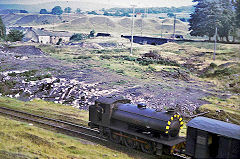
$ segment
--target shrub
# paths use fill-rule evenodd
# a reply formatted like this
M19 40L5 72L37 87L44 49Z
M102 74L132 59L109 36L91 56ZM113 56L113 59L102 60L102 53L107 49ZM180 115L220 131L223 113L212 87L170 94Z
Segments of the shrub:
M21 41L24 36L23 32L22 32L18 30L10 30L9 34L7 36L7 40L12 42Z
M100 58L103 59L111 59L111 56L107 55L101 55Z
M120 69L115 71L117 72L116 73L124 75L124 70Z
M72 58L74 59L90 59L92 57L90 56L79 56L77 57Z
M89 36L90 37L94 37L95 31L96 30L91 30Z
M87 39L87 36L84 36L84 34L78 33L73 35L72 36L70 39L70 40L75 41L79 41L85 39Z
M128 56L123 57L124 60L129 61L136 61L136 58L134 57Z
M209 67L214 68L218 67L217 66L215 63L211 63Z
M56 45L60 45L61 41L62 43L62 38L60 38L56 44Z

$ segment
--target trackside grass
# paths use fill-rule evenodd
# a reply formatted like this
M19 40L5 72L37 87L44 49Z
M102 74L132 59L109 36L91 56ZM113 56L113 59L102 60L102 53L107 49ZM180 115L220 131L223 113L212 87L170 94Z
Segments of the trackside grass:
M31 113L57 119L73 122L78 124L82 124L87 125L88 121L88 111L80 110L71 106L69 106L58 104L51 102L44 101L39 99L35 99L31 101L25 102L17 100L13 98L4 97L0 97L0 107L6 107Z
M127 155L120 152L115 151L100 145L94 144L84 140L79 140L79 139L56 133L29 125L26 123L16 121L0 116L0 158L3 159L41 159L89 159L109 159L113 158L120 159L125 159L132 158Z

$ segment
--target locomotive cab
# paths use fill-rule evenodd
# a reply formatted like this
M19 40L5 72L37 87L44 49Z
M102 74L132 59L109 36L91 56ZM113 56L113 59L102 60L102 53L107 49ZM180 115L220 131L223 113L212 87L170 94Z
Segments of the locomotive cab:
M112 113L113 108L116 104L117 103L130 103L130 100L124 98L120 96L120 97L113 96L111 97L102 97L96 100L94 105L89 106L89 126L92 128L96 128L100 126L98 125L104 126L106 127L110 125L110 120Z

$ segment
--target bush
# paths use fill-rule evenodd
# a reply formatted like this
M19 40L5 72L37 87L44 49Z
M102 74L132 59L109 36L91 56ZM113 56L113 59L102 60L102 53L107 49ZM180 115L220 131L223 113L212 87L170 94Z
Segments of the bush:
M56 45L60 45L61 41L62 43L62 38L60 38L56 44Z
M128 56L123 57L124 60L129 61L136 61L136 58L134 57Z
M83 36L85 35L79 33L72 35L72 37L70 39L70 40L75 41L79 41L85 39L87 39L87 36Z
M108 55L101 55L100 58L103 59L111 59L112 57Z
M89 36L90 37L94 37L95 31L96 30L91 30Z
M120 69L115 71L117 72L115 73L119 74L124 75L124 70Z
M7 41L16 42L17 41L21 41L24 36L23 32L22 32L18 30L10 30L9 34L7 36Z
M181 18L179 19L183 22L184 22L188 21L184 18Z
M214 68L218 67L217 66L215 63L211 63L209 67Z
M74 59L90 59L92 57L90 56L79 56L77 57L72 58Z

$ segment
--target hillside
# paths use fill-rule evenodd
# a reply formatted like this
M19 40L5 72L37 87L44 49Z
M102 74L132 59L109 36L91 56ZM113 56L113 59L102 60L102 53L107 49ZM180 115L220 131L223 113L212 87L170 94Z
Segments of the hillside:
M54 24L54 29L62 30L66 30L76 32L84 32L89 33L89 31L93 29L97 32L109 32L116 35L125 34L130 34L131 25L132 21L131 18L125 17L116 17L96 15L79 15L73 14L67 15L67 14L59 16L52 15L28 14L12 14L8 15L2 15L2 19L6 26L28 26L43 27L52 29ZM143 25L143 35L155 35L160 36L161 32L162 28L165 35L172 34L173 30L173 19L145 18L142 22L142 18L138 17L135 20L135 35L141 35L141 28ZM188 31L188 24L178 20L176 22L176 33L182 34L186 34Z

